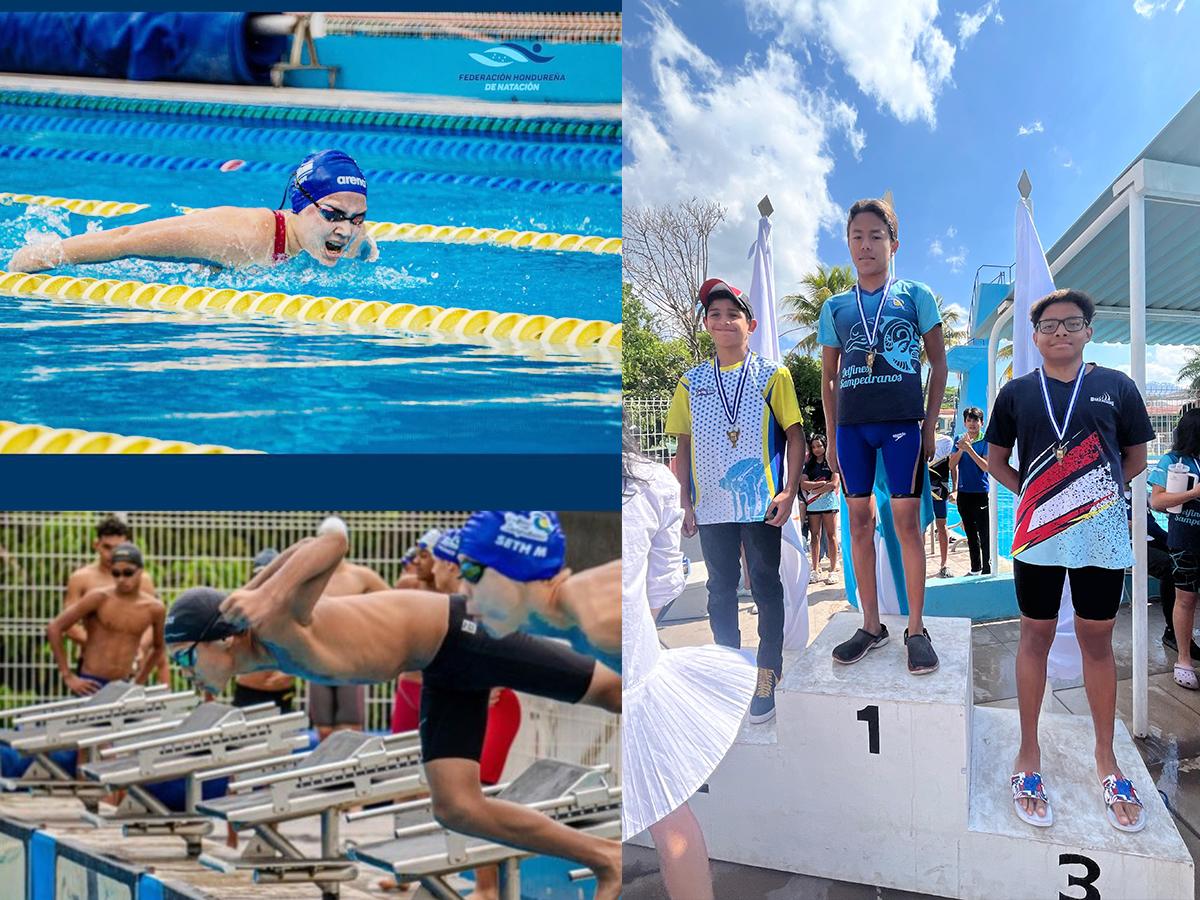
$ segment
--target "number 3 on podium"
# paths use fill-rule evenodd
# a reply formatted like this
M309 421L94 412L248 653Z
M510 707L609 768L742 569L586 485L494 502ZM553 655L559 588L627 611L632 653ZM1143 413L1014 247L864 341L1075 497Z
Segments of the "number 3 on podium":
M1072 887L1083 887L1085 892L1083 895L1071 895L1059 892L1059 900L1101 900L1101 893L1096 889L1095 884L1101 873L1098 863L1088 857L1078 854L1064 853L1059 856L1059 867L1071 865L1082 866L1085 871L1085 876L1073 875L1068 874L1068 885Z
M868 741L869 753L878 755L880 751L879 728L879 707L875 705L868 705L857 711L856 720L868 723Z

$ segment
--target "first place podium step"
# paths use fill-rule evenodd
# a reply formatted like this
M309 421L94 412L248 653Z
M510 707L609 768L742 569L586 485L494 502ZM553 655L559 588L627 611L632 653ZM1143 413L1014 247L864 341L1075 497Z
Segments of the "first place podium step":
M770 726L748 726L691 806L702 824L712 859L955 898L1038 898L1042 900L1182 900L1194 897L1193 862L1127 731L1117 722L1117 757L1147 806L1148 827L1137 835L1119 832L1108 823L1094 764L1090 717L1042 714L1043 769L1055 812L1055 825L1041 830L1024 824L1012 812L1009 778L1019 736L1016 710L972 707L970 619L930 618L925 622L941 661L939 671L921 677L908 674L903 643L904 618L885 617L891 641L851 667L833 663L830 651L862 624L858 612L836 615L806 652L785 660L785 673L777 692L777 717Z

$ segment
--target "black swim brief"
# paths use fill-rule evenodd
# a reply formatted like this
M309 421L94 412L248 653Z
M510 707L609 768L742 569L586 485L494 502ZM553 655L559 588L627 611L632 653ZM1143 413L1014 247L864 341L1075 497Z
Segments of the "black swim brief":
M490 689L501 686L567 703L578 703L589 689L597 662L557 641L516 633L499 639L487 635L481 625L467 615L465 595L450 596L449 625L445 639L431 663L423 670L419 722L423 762L446 757L480 760L487 723Z

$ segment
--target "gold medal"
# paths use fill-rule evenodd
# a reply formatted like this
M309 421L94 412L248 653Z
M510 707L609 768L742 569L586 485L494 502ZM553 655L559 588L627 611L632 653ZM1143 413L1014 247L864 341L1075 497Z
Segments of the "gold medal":
M870 350L866 355L866 364L869 371L873 373L873 367L876 355L875 350Z
M1063 444L1059 443L1056 448L1055 454L1058 461L1062 461L1064 458L1066 453L1066 449Z
M726 432L732 446L736 448L737 441L740 435L740 429L735 428Z

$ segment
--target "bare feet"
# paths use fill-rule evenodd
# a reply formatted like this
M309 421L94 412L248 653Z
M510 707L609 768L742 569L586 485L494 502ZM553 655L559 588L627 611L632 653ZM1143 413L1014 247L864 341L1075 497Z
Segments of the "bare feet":
M1014 764L1013 772L1040 772L1040 752L1036 749L1032 751L1020 751ZM1029 798L1022 798L1017 801L1027 814L1034 815L1044 819L1047 814L1047 806L1046 802Z

